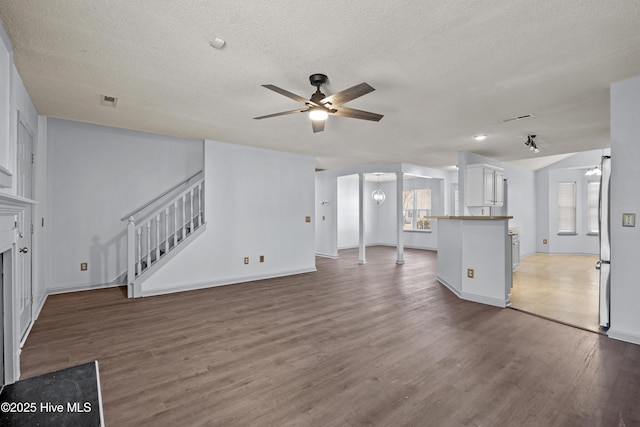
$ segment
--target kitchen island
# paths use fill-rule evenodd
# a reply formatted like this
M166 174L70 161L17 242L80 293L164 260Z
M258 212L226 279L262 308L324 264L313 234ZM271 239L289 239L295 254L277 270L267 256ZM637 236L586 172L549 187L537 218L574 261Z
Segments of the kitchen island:
M508 221L512 216L433 216L437 221L438 233L437 280L453 292L459 298L500 307L510 306L509 296L512 284L512 268L511 245L508 227Z

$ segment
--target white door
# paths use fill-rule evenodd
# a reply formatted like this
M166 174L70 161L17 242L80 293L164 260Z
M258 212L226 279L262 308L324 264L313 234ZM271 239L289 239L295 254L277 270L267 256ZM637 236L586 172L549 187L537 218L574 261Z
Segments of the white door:
M32 321L32 255L32 211L30 205L18 219L18 230L19 234L18 245L19 252L16 261L18 296L19 302L18 307L20 335L23 339ZM33 158L33 144L34 138L32 133L19 119L18 128L17 161L17 195L29 199L33 199L33 182L32 178Z

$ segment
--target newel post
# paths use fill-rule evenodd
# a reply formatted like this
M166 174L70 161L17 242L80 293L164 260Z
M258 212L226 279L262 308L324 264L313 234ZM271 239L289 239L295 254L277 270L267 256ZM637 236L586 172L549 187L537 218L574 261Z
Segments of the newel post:
M136 275L135 267L136 265L135 259L136 255L135 249L136 239L136 228L134 216L128 218L127 235L127 281L128 297L131 298L137 297L134 291L134 282Z

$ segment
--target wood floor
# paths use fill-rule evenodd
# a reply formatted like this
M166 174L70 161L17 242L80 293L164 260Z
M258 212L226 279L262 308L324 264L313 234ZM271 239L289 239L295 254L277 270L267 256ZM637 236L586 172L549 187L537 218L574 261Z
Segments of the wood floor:
M434 252L405 250L406 265L395 266L395 248L377 247L367 249L367 265L357 265L357 250L340 251L340 260L317 258L318 272L270 280L128 301L120 288L50 296L25 345L22 355L23 378L96 359L99 363L106 422L108 426L470 426L625 426L640 425L640 347L515 311L459 300L436 281L436 258Z
M534 254L521 259L520 269L513 274L513 286L510 298L513 308L578 327L596 332L600 330L598 317L599 301L599 275L594 266L599 256Z

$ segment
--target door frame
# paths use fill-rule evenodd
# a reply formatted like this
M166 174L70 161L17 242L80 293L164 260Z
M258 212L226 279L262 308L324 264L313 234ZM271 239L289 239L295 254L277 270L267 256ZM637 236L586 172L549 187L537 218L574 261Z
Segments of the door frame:
M16 160L16 179L15 183L16 193L19 197L32 200L34 196L35 188L34 158L37 143L36 138L36 134L27 121L23 119L24 115L17 109L16 146L15 145ZM25 254L21 253L16 253L15 261L17 270L21 262L19 258L28 257L29 283L24 283L25 279L20 271L16 271L16 276L22 286L28 286L30 291L29 316L29 321L20 339L20 347L22 347L28 336L33 325L35 317L33 283L33 223L34 207L29 203L18 217L18 235L16 244L20 245L21 233L27 236L29 252ZM30 147L32 158L28 172L29 178L29 198L18 194L19 183L18 182L21 178L21 172L20 159L18 158L20 133L20 126L22 126L31 139L31 147ZM28 217L28 221L23 220ZM22 224L19 223L22 218Z

